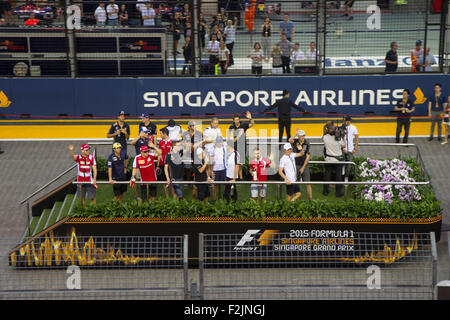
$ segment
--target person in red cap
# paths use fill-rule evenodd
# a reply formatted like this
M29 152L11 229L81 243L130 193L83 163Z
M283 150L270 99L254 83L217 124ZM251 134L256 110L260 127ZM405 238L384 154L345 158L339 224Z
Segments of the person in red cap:
M155 166L155 160L161 156L161 150L157 148L154 144L150 142L149 147L146 145L141 146L140 150L140 154L135 157L133 164L132 178L130 184L134 183L136 179L136 175L139 169L142 182L152 182L157 181ZM150 195L150 200L155 200L157 193L157 184L141 184L141 197L142 201L146 201Z
M90 184L79 184L77 192L78 196L81 200L82 205L86 205L86 196L90 199L93 204L96 204L96 184L97 170L95 158L94 156L89 154L90 146L86 144L82 144L80 148L81 150L81 155L74 155L74 145L69 145L70 156L78 165L77 182L90 182Z

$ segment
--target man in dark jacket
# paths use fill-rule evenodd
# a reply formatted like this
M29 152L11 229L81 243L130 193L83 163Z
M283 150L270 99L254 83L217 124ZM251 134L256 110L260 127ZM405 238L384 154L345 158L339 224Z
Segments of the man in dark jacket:
M301 112L305 112L305 109L299 107L292 102L289 98L290 94L288 90L284 89L283 92L283 98L275 102L275 104L267 108L262 112L265 113L273 109L278 108L278 117L279 137L279 141L281 143L284 131L284 128L286 128L287 140L291 137L291 107Z

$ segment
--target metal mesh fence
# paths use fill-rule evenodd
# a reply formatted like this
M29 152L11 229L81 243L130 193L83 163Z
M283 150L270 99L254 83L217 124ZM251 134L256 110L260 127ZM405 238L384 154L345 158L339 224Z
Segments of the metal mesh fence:
M249 230L244 234L206 234L200 237L200 284L201 294L204 299L364 299L432 299L436 272L435 263L434 238L428 234L381 234L353 233L352 231L330 232L326 230L293 230L289 233L279 233L275 230Z
M432 0L384 1L290 1L176 1L153 2L137 1L110 1L106 2L73 0L68 2L58 1L33 2L17 1L0 9L0 76L180 76L322 74L443 71L442 59L445 43L445 17L448 2L443 2L441 9L434 6ZM389 59L397 57L398 63L385 65L385 58L394 41L398 47ZM431 48L428 55L426 47Z
M184 299L187 291L187 237L157 237L153 236L127 237L86 237L73 234L69 237L57 237L50 234L29 240L18 246L11 242L3 241L1 249L11 251L1 253L1 277L0 298L5 299L103 299L111 297L118 299Z

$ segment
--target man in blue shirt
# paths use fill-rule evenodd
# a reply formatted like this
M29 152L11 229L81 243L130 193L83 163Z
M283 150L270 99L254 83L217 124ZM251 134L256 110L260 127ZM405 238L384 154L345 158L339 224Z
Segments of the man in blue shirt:
M294 23L289 20L289 16L290 15L286 14L284 16L284 21L280 22L279 31L280 36L284 34L285 34L288 41L291 42L294 35L295 30L294 29Z
M140 150L141 146L145 145L148 146L150 140L149 139L150 131L145 127L141 127L139 133L139 135L130 143L135 146L136 156L140 154Z
M123 195L127 189L127 184L116 184L115 181L128 181L126 176L129 157L124 151L123 153L121 144L117 142L113 144L113 152L108 158L107 163L109 182L111 184L113 184L114 200L123 201Z

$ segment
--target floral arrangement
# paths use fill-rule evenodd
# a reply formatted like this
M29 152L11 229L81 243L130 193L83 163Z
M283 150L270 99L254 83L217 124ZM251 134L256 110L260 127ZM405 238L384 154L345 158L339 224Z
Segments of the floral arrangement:
M415 182L415 179L411 177L413 170L405 161L399 159L383 160L378 160L367 158L359 167L360 172L359 177L361 181L382 182ZM379 202L384 201L391 204L394 199L410 202L413 201L419 201L423 198L417 187L410 185L373 185L369 186L364 186L364 189L360 192L360 196L366 200L373 200Z

